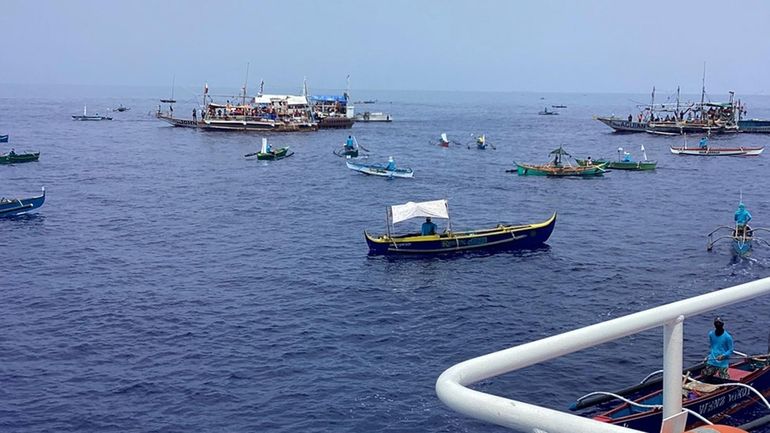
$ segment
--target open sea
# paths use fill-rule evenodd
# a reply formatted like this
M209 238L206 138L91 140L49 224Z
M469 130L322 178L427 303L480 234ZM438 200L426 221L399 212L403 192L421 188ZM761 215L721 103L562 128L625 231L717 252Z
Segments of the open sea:
M356 111L385 111L395 119L392 124L358 123L351 129L268 136L274 147L290 146L295 156L271 163L244 159L260 145L260 135L203 132L171 127L150 115L166 91L55 91L30 96L7 90L0 92L0 134L11 134L0 150L40 150L40 162L0 167L0 196L29 197L46 187L46 204L34 215L0 220L0 432L502 432L507 430L459 415L440 403L434 391L435 380L445 369L468 358L770 275L770 249L758 247L750 259L733 260L727 243L706 252L706 234L719 225L730 225L741 193L756 226L770 227L770 154L752 158L674 156L667 149L683 138L616 133L591 117L611 113L626 117L647 95L411 92L368 92L353 99L378 99L377 104L356 106ZM454 228L479 228L495 224L541 222L558 211L557 224L547 247L533 251L426 259L368 257L363 231L384 232L386 205L447 198ZM612 391L634 383L662 366L662 328L480 383L476 388L565 411L575 399L591 391ZM613 172L596 179L557 179L511 175L514 161L544 163L559 144L576 157L616 157L619 146L640 158L642 144L659 168L652 172ZM770 327L768 297L719 311L740 352L766 354ZM415 171L415 178L390 180L355 173L332 153L351 132L371 152L370 161L386 161L389 156ZM713 314L685 322L685 365L695 364L706 355ZM457 142L470 143L472 134L484 133L496 149L431 146L442 131ZM69 116L82 113L84 103L92 114L123 104L131 108L108 122L75 122ZM770 136L744 134L711 138L718 145L770 145ZM770 96L744 96L751 117L770 118ZM568 106L557 116L537 116L537 112L556 103ZM174 113L188 118L194 102L189 99L176 105Z

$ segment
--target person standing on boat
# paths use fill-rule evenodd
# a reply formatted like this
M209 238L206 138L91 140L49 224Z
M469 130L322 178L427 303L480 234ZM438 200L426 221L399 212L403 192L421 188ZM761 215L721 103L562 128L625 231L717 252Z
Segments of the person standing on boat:
M422 224L421 231L421 235L424 236L435 235L437 229L437 225L436 224L432 222L430 217L427 217L425 222Z
M700 148L702 149L706 149L708 146L708 138L706 137L702 137L699 143Z
M751 221L752 217L749 211L745 207L744 203L740 202L737 210L735 213L734 218L736 226L736 235L742 235L746 228L747 224Z
M192 117L193 121L197 121L197 110L194 108L193 107L192 113Z
M354 148L354 141L351 135L349 135L347 139L345 144L345 148L348 150L353 150Z
M716 317L713 322L715 329L709 332L710 352L706 361L706 365L703 370L703 375L725 379L729 379L728 369L730 356L733 354L733 338L724 328L724 323L720 317Z
M394 171L396 169L396 165L394 160L392 156L390 156L388 160L388 162L386 166L386 170L390 171Z

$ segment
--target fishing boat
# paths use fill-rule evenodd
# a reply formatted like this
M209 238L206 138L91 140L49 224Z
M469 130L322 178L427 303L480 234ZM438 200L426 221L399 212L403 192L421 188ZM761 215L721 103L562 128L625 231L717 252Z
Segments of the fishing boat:
M87 106L84 106L83 115L72 115L73 120L82 121L95 121L108 120L112 120L112 117L102 116L97 113L96 115L87 115Z
M770 229L760 227L752 228L748 224L751 220L751 215L745 207L741 199L738 210L735 215L735 225L731 227L729 226L719 226L707 235L707 251L712 251L715 244L721 241L731 241L733 255L740 257L747 257L751 255L754 242L770 246L769 242L757 236L757 233L766 232L770 232Z
M355 136L350 136L349 139L352 143L348 144L348 141L339 148L334 150L333 152L336 156L348 158L358 158L360 153L359 150L367 151L366 149L359 145Z
M413 170L410 168L400 168L390 164L393 161L391 157L388 164L374 163L372 164L356 162L351 161L350 159L346 160L346 165L349 169L369 175L379 176L391 178L413 178L414 174Z
M589 158L585 159L575 159L580 166L601 165L605 165L605 169L611 169L637 171L645 171L654 170L657 165L657 161L648 161L644 145L640 146L644 156L644 161L633 161L631 158L629 153L624 151L622 147L618 148L618 158L615 162L607 159L599 159L593 160Z
M540 115L558 115L560 114L556 111L550 110L546 107L541 111L537 113Z
M497 150L495 146L487 141L485 134L480 135L475 137L472 133L471 135L474 140L474 144L477 150L484 150L491 146L493 150ZM469 144L467 149L471 149L471 144Z
M11 164L28 162L37 161L39 158L40 152L33 152L17 153L12 150L9 152L4 154L0 154L0 164Z
M555 213L547 220L541 223L516 225L500 224L494 227L467 231L452 231L447 200L434 200L423 202L409 202L405 204L388 206L386 213L386 234L375 235L364 232L370 255L403 255L407 254L430 255L477 251L490 252L504 250L536 248L543 245L549 238L555 225L556 217ZM447 219L446 232L424 235L422 233L394 234L394 224L415 218L428 218Z
M659 104L655 104L655 88L653 86L650 105L637 105L640 110L636 117L630 114L627 119L614 116L594 116L594 119L603 123L617 132L647 132L652 133L659 132L680 135L686 133L720 134L740 132L738 122L742 114L746 112L745 106L734 98L734 92L729 92L729 98L727 102L707 102L705 87L705 65L704 65L701 100L697 102L680 103L680 91L677 87L675 103L668 102Z
M113 111L121 112L125 112L130 110L130 107L126 107L121 104L120 103L119 107L113 109Z
M347 129L352 127L355 122L353 105L349 104L347 91L342 95L313 95L309 97L313 116L320 129Z
M552 105L551 107L556 109L560 109L567 108L567 106L565 105Z
M728 368L729 379L706 377L702 374L704 363L689 369L683 378L682 393L682 407L689 412L686 429L691 429L707 423L723 423L757 408L759 404L768 404L763 395L770 393L770 365L767 354L755 356L742 356L742 359L732 362ZM622 426L630 429L653 433L661 432L663 395L660 381L654 383L650 382L633 388L628 394L623 391L612 393L597 392L583 397L578 402L586 397L604 394L615 399L620 396L620 403L601 403L604 399L596 401L599 405L582 413L596 420Z
M550 152L550 155L554 155L554 160L548 164L536 165L513 162L517 167L515 171L521 176L526 175L560 177L574 176L585 177L601 176L605 172L606 164L579 165L575 166L571 165L567 159L572 156L561 147ZM507 170L507 172L512 172L515 170Z
M0 143L3 143L8 142L9 138L9 135L0 135Z
M10 199L4 197L0 199L0 217L10 217L24 214L42 206L45 200L45 189L43 186L42 190L42 194L38 196L27 198L16 198Z
M289 150L289 146L285 147L273 149L269 146L267 142L267 138L262 137L262 143L261 150L258 152L250 153L243 156L246 158L255 158L258 160L278 160L286 158L291 156L295 153Z
M392 118L389 114L381 112L368 112L368 111L361 114L355 115L355 122L392 122Z
M698 147L688 147L686 134L684 140L684 145L680 147L670 147L671 153L678 155L705 156L759 156L763 151L765 146L759 147L736 147L726 148L713 147L709 145L709 141L706 136L701 139Z

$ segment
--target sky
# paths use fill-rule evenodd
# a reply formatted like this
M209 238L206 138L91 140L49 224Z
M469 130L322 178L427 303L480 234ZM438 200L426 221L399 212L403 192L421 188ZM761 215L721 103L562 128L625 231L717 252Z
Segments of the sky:
M248 65L250 90L263 79L266 89L295 87L299 90L305 77L311 88L344 89L349 74L351 89L398 90L648 93L654 84L661 93L671 93L679 85L684 93L699 94L705 61L708 93L770 94L770 3L761 1L616 1L390 0L262 1L208 0L52 1L2 0L0 18L1 53L0 84L171 86L172 76L176 85L236 89L244 82Z

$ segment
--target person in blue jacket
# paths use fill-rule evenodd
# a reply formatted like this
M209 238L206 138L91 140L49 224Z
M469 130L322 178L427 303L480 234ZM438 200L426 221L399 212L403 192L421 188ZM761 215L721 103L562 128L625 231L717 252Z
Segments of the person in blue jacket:
M735 213L734 219L736 224L739 228L744 227L751 221L752 217L750 213L746 208L744 203L740 202L738 208Z
M388 160L388 162L386 166L386 170L391 171L395 170L396 169L396 165L394 160L392 156L390 156Z
M430 217L427 217L425 222L422 224L421 231L421 235L424 236L433 235L435 234L437 229L437 225L436 224L432 222Z
M706 365L703 370L703 375L725 379L729 379L728 369L730 356L733 354L733 338L724 328L724 323L720 317L714 319L714 325L715 329L709 332L710 351L706 361Z
M706 149L708 146L708 138L706 137L704 137L700 139L699 145L701 149Z
M347 139L345 144L345 148L348 150L350 150L354 149L354 141L352 137L352 136L349 135Z

